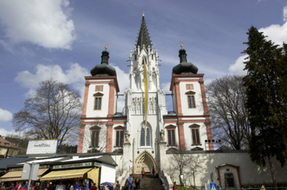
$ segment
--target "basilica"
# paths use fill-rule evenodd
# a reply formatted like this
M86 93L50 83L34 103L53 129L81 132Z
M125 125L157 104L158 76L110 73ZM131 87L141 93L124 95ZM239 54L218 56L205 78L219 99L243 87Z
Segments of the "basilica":
M77 153L106 153L112 155L117 165L117 180L124 181L130 173L139 174L143 167L146 173L155 170L169 185L178 180L179 172L173 168L178 168L174 154L183 154L191 158L197 158L189 165L195 165L188 169L193 172L186 181L191 185L202 187L206 183L213 182L223 187L241 187L248 184L259 184L266 179L264 173L259 175L254 183L249 176L258 173L258 167L250 161L249 155L245 152L218 152L214 150L211 128L204 87L204 74L199 74L197 66L187 60L187 52L182 46L178 53L179 59L170 73L170 92L165 92L160 88L160 84L158 52L152 46L144 15L143 14L135 48L130 52L129 79L129 89L124 92L124 107L121 113L117 113L117 99L120 91L116 71L109 63L109 53L106 47L101 56L101 62L91 69L91 76L85 76L85 91ZM167 111L166 102L166 93L172 94L173 112ZM249 169L246 175L244 169ZM261 180L260 175L263 175Z

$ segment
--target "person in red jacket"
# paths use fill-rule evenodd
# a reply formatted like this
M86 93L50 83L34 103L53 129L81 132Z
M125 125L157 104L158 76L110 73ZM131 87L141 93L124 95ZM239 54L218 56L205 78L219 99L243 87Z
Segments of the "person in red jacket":
M141 171L142 178L146 177L145 176L145 171L143 167Z
M93 183L90 189L91 190L97 190L97 186L94 184Z
M176 182L175 181L172 189L173 190L177 190Z
M18 190L19 188L19 183L17 181L16 184L14 188L14 190Z

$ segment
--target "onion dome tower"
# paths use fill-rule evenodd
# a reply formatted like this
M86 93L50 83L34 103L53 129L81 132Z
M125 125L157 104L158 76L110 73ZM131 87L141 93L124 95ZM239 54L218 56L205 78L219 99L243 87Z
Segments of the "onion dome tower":
M96 65L90 72L92 76L116 76L116 71L113 67L109 65L109 52L107 50L107 46L106 44L105 49L102 53L101 60L101 64Z
M173 66L172 74L179 74L183 75L190 74L197 74L198 70L198 68L190 62L187 62L187 57L186 50L182 48L182 43L181 45L181 49L179 51L180 63L174 67Z

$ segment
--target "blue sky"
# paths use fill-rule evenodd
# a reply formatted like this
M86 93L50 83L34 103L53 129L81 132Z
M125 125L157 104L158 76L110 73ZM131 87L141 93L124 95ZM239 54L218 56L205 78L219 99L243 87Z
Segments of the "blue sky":
M140 26L143 11L154 49L158 51L160 62L160 80L161 86L168 93L172 67L179 63L178 54L181 40L187 52L187 59L199 68L199 73L205 73L205 84L215 79L230 74L244 74L242 61L244 56L241 52L247 47L242 43L247 41L246 33L252 25L258 28L271 40L278 44L287 43L287 0L281 0L185 0L178 1L170 0L97 0L87 0L83 1L75 0L0 0L0 135L6 135L13 132L12 121L13 114L21 110L24 106L25 99L32 95L37 86L38 82L52 78L61 82L67 83L83 94L84 84L84 76L90 76L89 72L95 65L100 63L100 57L106 43L110 54L110 64L116 67L121 94L128 86L128 62L130 51L134 48Z

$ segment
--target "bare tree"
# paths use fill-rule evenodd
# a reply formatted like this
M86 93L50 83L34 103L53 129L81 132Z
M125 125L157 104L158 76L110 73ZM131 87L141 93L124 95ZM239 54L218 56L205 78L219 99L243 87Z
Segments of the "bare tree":
M179 173L179 180L182 187L184 185L184 181L183 180L180 176L183 175L185 181L189 180L189 184L191 185L193 180L193 185L194 189L196 187L196 183L195 178L196 178L196 174L201 171L203 162L198 155L194 154L187 154L186 152L182 151L173 151L172 162L174 164L171 164L169 169L167 169L167 174L173 177L174 177L175 171L178 171Z
M238 76L227 76L222 78L221 78L214 81L207 86L206 95L207 93L209 111L211 118L213 133L214 136L220 138L224 142L229 145L235 150L248 149L250 138L250 126L248 120L248 113L245 105L246 101L246 94L242 79L244 77Z
M191 154L189 159L189 164L185 167L189 170L186 170L188 176L192 176L191 180L190 180L190 184L192 184L191 182L192 180L193 182L193 188L196 189L196 177L197 173L203 172L202 171L203 168L202 163L204 163L204 162L200 157L200 156L195 154Z
M79 126L80 120L81 106L79 94L72 90L68 85L51 80L40 82L39 86L36 90L34 97L25 100L24 108L20 111L14 114L13 121L13 125L17 131L25 131L27 135L31 138L59 139L59 146L66 140L67 136L75 130Z

